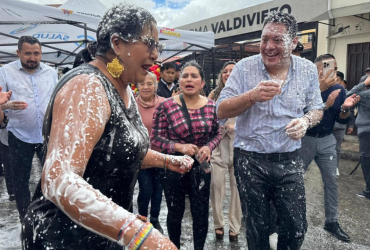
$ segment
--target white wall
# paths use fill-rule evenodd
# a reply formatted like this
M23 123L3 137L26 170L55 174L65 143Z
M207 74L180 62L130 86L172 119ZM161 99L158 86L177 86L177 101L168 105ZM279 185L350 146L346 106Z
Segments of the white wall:
M317 56L328 53L328 44L327 44L329 41L327 39L328 34L329 26L324 24L319 23L318 28L318 35L317 52ZM329 21L327 20L325 21L321 21L324 23L329 23Z
M346 17L340 18L335 19L335 26L330 28L330 33L335 35L329 36L329 49L328 53L333 54L336 58L338 66L338 70L342 72L346 75L347 69L346 67L347 63L347 45L350 44L370 42L370 22L353 16ZM340 27L346 28L342 32L335 34L339 30ZM319 39L319 44L322 43L323 38L322 34ZM363 16L367 18L370 16L369 15Z
M369 42L370 40L370 33L364 33L366 34L361 34L339 38L330 39L330 42L329 53L333 54L336 58L337 63L338 67L338 70L342 72L346 75L347 69L346 67L347 63L347 45L349 44L362 43Z

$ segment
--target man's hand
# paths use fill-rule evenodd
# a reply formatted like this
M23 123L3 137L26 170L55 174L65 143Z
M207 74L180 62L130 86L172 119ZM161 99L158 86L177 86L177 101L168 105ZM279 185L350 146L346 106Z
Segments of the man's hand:
M342 105L343 110L344 109L348 109L353 107L360 101L361 97L358 95L354 94L352 95L346 99Z
M325 76L323 76L323 72L321 71L319 76L320 90L322 92L326 90L330 87L336 84L337 80L337 78L336 76L332 77L329 77L330 75L334 70L335 69L330 69Z
M299 118L297 118L292 120L286 127L286 132L289 137L294 140L298 140L304 136L309 126L309 121L307 118L303 117Z
M270 81L261 81L250 93L250 97L251 101L256 102L265 102L270 100L274 98L274 96L280 93L280 86L278 83Z
M1 105L9 101L10 98L12 94L12 91L6 92L1 92L2 91L2 87L0 87L0 106Z
M341 91L341 89L336 89L338 90L333 91L329 96L326 102L326 106L325 109L328 109L333 106L336 99Z
M186 144L176 143L175 146L175 151L182 153L182 154L190 156L194 156L198 148L196 145L192 144Z
M25 109L29 106L28 105L26 102L20 101L9 101L3 105L2 109L6 109L17 110Z

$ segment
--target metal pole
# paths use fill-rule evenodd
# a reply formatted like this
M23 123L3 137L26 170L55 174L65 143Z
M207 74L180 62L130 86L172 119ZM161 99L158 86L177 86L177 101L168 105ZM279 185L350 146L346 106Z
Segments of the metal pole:
M84 39L85 48L87 48L87 26L85 22L84 27L84 33L85 41Z
M212 54L212 65L213 81L213 89L217 88L216 87L216 83L215 68L215 48L213 47L211 52Z

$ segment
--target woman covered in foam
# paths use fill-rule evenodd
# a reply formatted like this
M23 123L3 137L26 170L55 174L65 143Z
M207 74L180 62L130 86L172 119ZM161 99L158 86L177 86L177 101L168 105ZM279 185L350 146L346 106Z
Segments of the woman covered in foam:
M129 83L143 82L150 68L160 53L161 47L158 43L158 33L155 20L149 12L136 6L121 3L108 10L103 17L97 29L97 44L91 45L88 50L97 58L92 61L68 72L60 81L51 99L44 123L45 155L42 177L22 225L22 249L121 249L124 245L131 249L177 249L174 245L141 216L132 214L133 189L137 179L139 168L156 167L163 167L182 173L189 172L193 161L189 156L170 156L149 150L149 140L147 131L141 120Z

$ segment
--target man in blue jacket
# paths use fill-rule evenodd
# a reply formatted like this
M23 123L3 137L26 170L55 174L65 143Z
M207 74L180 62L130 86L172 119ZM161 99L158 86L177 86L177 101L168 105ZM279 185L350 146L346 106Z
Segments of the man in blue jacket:
M336 83L336 77L330 77L330 73L336 70L336 61L334 69L323 76L323 60L335 59L333 55L325 54L316 58L315 63L318 69L321 95L323 102L327 105L324 109L324 115L319 125L307 130L306 134L302 139L302 146L298 152L304 162L305 171L314 159L320 170L324 185L325 214L326 220L324 229L331 233L335 237L343 241L350 241L350 237L342 230L338 222L338 195L337 178L336 174L337 166L336 139L332 133L335 122L346 124L350 118L350 114L349 109L355 105L359 99L356 94L346 99L346 93L344 87Z

